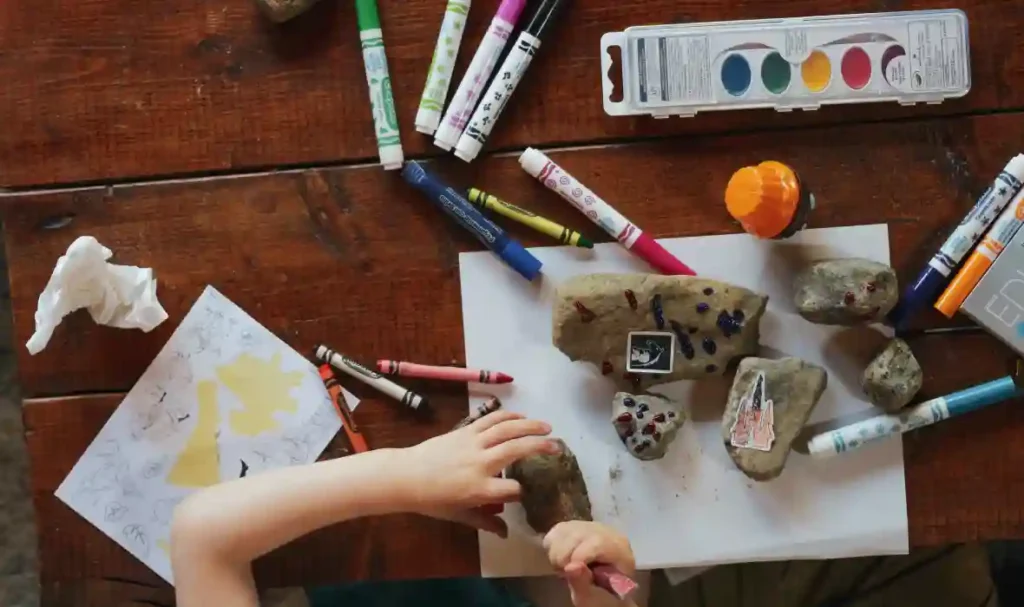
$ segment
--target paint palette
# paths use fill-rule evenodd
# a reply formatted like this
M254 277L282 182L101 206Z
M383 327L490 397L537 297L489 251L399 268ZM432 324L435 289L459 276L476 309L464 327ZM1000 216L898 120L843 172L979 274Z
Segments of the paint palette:
M971 89L967 16L960 10L923 11L637 27L602 36L603 107L609 115L691 116L701 111L771 107L781 111L816 109L825 104L896 101L902 104L933 103L965 95ZM621 74L622 90L617 92L610 75ZM621 49L621 62L613 62L609 49Z

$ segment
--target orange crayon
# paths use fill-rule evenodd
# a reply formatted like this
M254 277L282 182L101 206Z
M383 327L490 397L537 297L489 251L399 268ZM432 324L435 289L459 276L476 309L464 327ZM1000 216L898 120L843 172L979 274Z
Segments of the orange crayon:
M756 166L745 167L737 171L729 181L725 194L727 210L742 226L746 232L763 239L784 239L792 236L807 226L807 219L815 207L815 199L812 193L803 185L794 171L786 165L775 161L765 161Z
M1021 190L1012 200L995 222L982 241L974 251L937 301L934 307L947 317L952 318L991 267L997 258L1014 237L1024 223L1024 190Z
M354 453L362 453L369 450L367 442L353 420L353 414L348 405L341 387L329 365L324 364L319 367L320 375L341 419L345 433Z

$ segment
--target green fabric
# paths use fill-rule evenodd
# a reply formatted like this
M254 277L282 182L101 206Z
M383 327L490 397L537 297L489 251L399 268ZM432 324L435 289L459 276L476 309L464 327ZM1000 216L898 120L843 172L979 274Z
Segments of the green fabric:
M336 586L308 589L307 594L311 607L531 607L529 602L511 595L505 588L495 581L476 578L390 582L367 582Z

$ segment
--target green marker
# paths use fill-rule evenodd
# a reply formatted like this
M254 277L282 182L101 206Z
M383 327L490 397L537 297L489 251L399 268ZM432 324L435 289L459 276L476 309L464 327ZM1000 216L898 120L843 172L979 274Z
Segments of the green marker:
M400 169L404 161L396 112L376 0L356 0L355 4L368 86L375 133L377 139L380 161L386 170Z
M431 136L435 133L442 117L445 103L448 94L457 56L461 43L472 0L449 0L446 9L438 38L415 122L416 129L420 132Z

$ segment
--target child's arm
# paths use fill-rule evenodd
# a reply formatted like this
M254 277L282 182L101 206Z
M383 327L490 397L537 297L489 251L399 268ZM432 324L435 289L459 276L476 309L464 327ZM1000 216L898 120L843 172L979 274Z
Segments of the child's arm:
M505 531L500 519L469 510L490 503L517 500L520 489L516 481L494 477L514 461L533 455L549 453L558 447L543 437L551 431L547 423L526 420L511 412L496 412L471 425L407 449L384 449L307 466L281 469L215 486L193 495L176 509L173 526L171 557L179 606L255 607L258 603L250 563L265 553L317 529L354 518L401 512L412 512L469 523L498 533Z
M601 564L613 566L627 575L635 574L635 561L629 541L625 536L608 526L593 522L571 521L554 526L544 538L544 544L553 567L564 576L569 585L575 607L592 607L633 605L632 601L619 601L605 591L594 586L590 565Z

